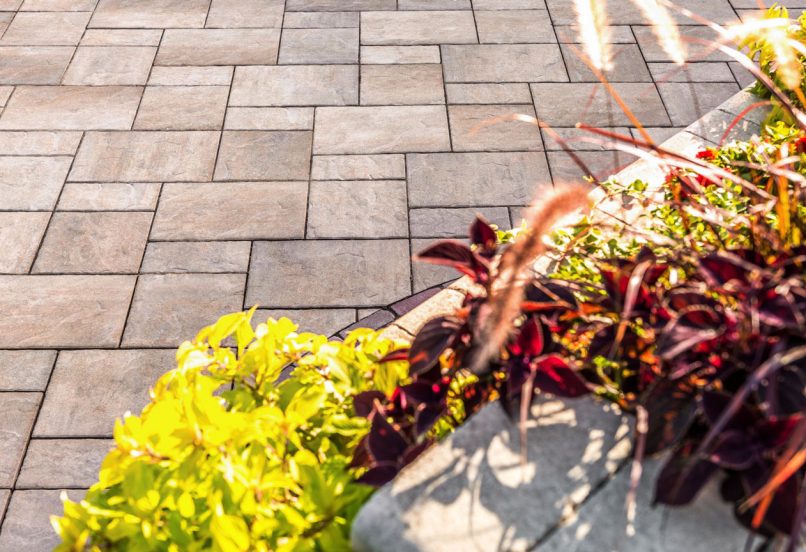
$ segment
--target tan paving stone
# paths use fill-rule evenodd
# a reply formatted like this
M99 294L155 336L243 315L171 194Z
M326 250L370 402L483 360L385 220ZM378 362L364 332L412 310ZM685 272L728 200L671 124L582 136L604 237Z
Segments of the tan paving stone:
M12 210L50 210L54 207L70 166L71 158L67 157L0 157L0 208Z
M16 13L8 11L10 12L0 12L0 36L3 34Z
M121 46L97 46L83 47L77 49L74 57L64 76L62 83L68 85L142 85L146 83L157 48L153 47Z
M229 91L228 86L148 86L145 90L133 127L137 130L216 130L222 128Z
M315 181L311 183L307 232L308 239L325 238L392 238L408 236L407 201L406 181L392 181L374 180L372 181Z
M166 29L155 61L155 65L264 65L276 63L280 36L280 29Z
M435 45L426 45L424 46L361 46L360 55L362 64L387 64L402 63L406 64L425 63L441 63L439 46Z
M689 62L718 61L732 61L729 56L714 48L707 42L702 41L714 41L717 36L715 31L708 27L683 25L678 28L685 46L685 60ZM650 26L634 26L633 30L646 62L666 62L673 61L657 40Z
M148 391L159 377L175 366L175 352L171 350L76 350L60 352L34 432L34 437L111 437L115 418L121 418L127 411L137 414L149 402ZM88 401L86 397L95 397L94 401Z
M371 107L329 107L317 109L316 118L316 130L314 138L314 153L319 154L354 153L387 153L441 151L446 151L450 149L447 120L445 108L437 106L385 106Z
M203 27L207 16L210 0L100 0L89 26L100 28L188 28Z
M0 0L0 10L12 12L18 10L21 4L22 4L22 0Z
M11 95L13 91L14 87L10 86L0 86L0 107L4 107L6 103Z
M81 487L86 488L98 481L98 472L105 456L114 446L114 441L109 439L32 439L28 448L17 484L18 487L33 489L42 488ZM56 457L59 462L53 462Z
M356 321L356 309L344 309L332 308L330 309L258 309L253 318L253 322L263 322L270 317L277 319L284 317L288 318L298 325L300 332L310 332L329 336L334 334Z
M701 0L676 0L674 4L680 8L685 8L699 15L716 23L723 24L737 21L736 15L728 0L709 0L705 2ZM608 13L612 24L621 25L643 25L647 23L639 7L631 0L609 0L608 5ZM574 0L545 0L551 13L554 24L559 25L572 24L576 22L576 13L574 9ZM689 18L675 9L668 12L679 23L688 24L693 23Z
M209 181L212 176L220 133L209 131L175 132L156 132L134 131L130 132L90 132L86 134L75 159L69 180L76 182L159 182L171 181Z
M50 515L59 515L64 511L60 498L61 490L19 490L13 492L0 535L0 550L7 550L12 551L23 550L40 551L51 550L60 543L60 539L51 526L49 520ZM67 494L71 500L78 501L84 496L85 490L67 490Z
M283 25L284 29L303 28L359 28L359 12L352 12L290 12L285 14Z
M573 159L565 152L556 151L547 153L554 181L561 182L582 183L585 177L592 176L598 180L602 180L618 172L637 159L637 157L620 151L578 151L575 155L584 163L591 174L579 167Z
M491 207L487 208L428 208L412 209L409 213L411 232L412 238L466 238L471 224L478 215L502 229L506 229L510 227L509 213L507 207Z
M569 148L574 151L596 151L617 149L615 147L616 141L608 139L604 137L596 135L590 131L583 129L558 127L550 129L543 128L542 131L545 149L548 151L560 151L565 149L564 146ZM599 127L622 136L630 136L630 129L626 127ZM555 133L560 138L554 137ZM560 140L565 141L562 145Z
M227 66L191 66L187 67L177 66L156 66L152 68L148 83L151 87L156 85L179 86L199 86L204 85L211 86L215 85L224 86L230 86L235 68Z
M367 45L406 45L429 44L468 44L477 42L475 23L472 11L407 11L391 12L378 11L361 13L361 43Z
M158 46L163 32L159 29L87 29L80 43L81 46Z
M26 274L30 268L50 218L50 213L44 212L0 212L0 243L4 244L0 252L0 273Z
M448 107L453 147L453 151L538 151L543 149L539 126L535 124L511 119L520 115L534 118L535 114L532 105L457 105Z
M246 301L247 305L259 304L274 308L368 306L386 305L410 294L409 249L407 240L307 240L297 241L254 242Z
M655 82L735 82L735 78L728 63L722 62L707 62L705 63L692 63L682 66L672 63L649 63L648 66Z
M613 47L613 68L604 74L610 82L651 82L652 78L638 46L634 44L620 44ZM571 82L599 82L598 78L588 67L583 58L584 54L578 48L563 44L562 49Z
M54 11L58 12L63 11L92 11L97 3L97 0L25 0L19 10L22 11Z
M17 475L37 412L42 393L2 392L0 396L0 437L4 445L0 449L0 487L12 487Z
M284 0L212 0L206 22L205 27L210 28L266 27L271 28L278 28L282 25Z
M1 350L0 355L0 391L45 391L56 356L56 351L40 350ZM0 511L2 511L2 505L0 505Z
M735 83L658 83L658 88L671 118L672 123L676 126L684 126L692 123L728 99L739 91L739 86Z
M546 7L545 0L473 0L473 6L475 10L499 10L522 9L545 9Z
M610 97L599 85L582 83L538 83L531 86L538 117L552 126L570 127L580 121L593 126L627 126L632 124ZM630 108L639 121L648 126L663 126L671 124L655 85L642 83L613 83L613 87ZM595 87L599 89L592 100L587 101ZM586 98L584 102L579 99Z
M75 154L82 136L81 132L65 131L0 131L0 151L5 155L71 155Z
M472 8L470 0L398 0L398 10L462 10L466 9L468 10Z
M130 86L102 87L86 86L18 86L0 119L0 129L19 130L122 130L131 128L142 93L142 87Z
M155 210L160 190L160 183L69 183L64 186L57 206L57 210L68 211L100 211Z
M396 10L396 0L286 0L286 12L301 11L333 11L337 10L348 11L391 10Z
M84 12L19 12L14 18L0 40L0 45L7 46L21 45L26 46L76 46L80 40L91 14Z
M609 43L614 44L635 43L636 40L631 27L627 25L608 25L607 29L609 33ZM578 26L575 21L572 25L555 25L554 27L559 43L564 44L579 44L581 40Z
M148 244L140 273L220 273L247 272L251 247L251 243L247 241L204 241L200 242L152 242Z
M177 347L182 341L193 337L204 325L214 323L221 315L242 310L246 275L242 274L168 274L164 275L140 275L122 343L124 347L152 347L156 346Z
M304 131L225 131L222 136L221 145L215 172L215 180L305 180L309 179L312 133Z
M152 232L152 239L164 240L274 239L304 238L307 197L307 182L231 182L233 183L169 184L164 185ZM209 215L213 212L217 213L214 218Z
M353 65L315 65L311 66L245 67L236 68L229 105L236 106L319 106L356 104L358 100L358 68Z
M492 206L499 205L527 205L540 188L551 185L551 180L545 156L542 152L505 152L499 153L467 153L413 154L407 156L407 165L410 207Z
M38 256L33 268L33 273L137 273L145 248L153 214L147 212L108 212L88 213L56 212L53 216Z
M479 83L477 84L446 84L446 91L448 103L453 104L525 104L531 102L531 94L527 83L506 83L502 84L488 83Z
M446 82L540 82L544 81L557 82L567 81L568 78L559 48L556 44L504 44L500 45L452 45L442 46L442 56Z
M416 105L439 104L445 103L441 66L437 64L395 64L391 65L366 65L361 68L360 100L362 105Z
M232 107L227 110L224 128L228 130L312 130L314 121L314 108L281 108L259 107Z
M475 11L475 16L480 42L484 44L524 43L555 43L556 39L548 11L544 10L498 10L494 11Z
M359 33L357 28L319 28L315 29L285 29L282 34L279 57L279 64L340 64L357 63L359 55Z
M405 156L397 154L382 154L378 155L345 155L321 156L317 155L313 157L311 180L340 180L379 179L404 179L406 175L405 170Z
M0 84L34 84L38 85L51 84L58 84L74 53L74 47L8 47L0 46Z

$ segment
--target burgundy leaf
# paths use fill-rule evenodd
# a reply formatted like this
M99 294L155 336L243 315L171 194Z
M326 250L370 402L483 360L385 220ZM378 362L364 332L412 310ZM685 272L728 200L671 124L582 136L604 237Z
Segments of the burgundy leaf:
M527 358L531 358L539 356L543 351L544 347L543 328L539 321L534 317L529 317L523 324L516 340L511 346L511 352L515 355Z
M360 477L357 480L358 482L375 487L380 487L393 480L399 471L396 463L384 463L371 468Z
M470 227L470 240L472 244L478 247L482 255L486 257L493 257L497 249L497 236L495 230L481 217L478 215Z
M537 363L537 370L535 376L535 387L543 391L562 397L578 397L589 393L590 392L584 381L580 377L566 362L565 360L555 355L551 355L546 357Z
M716 438L709 454L709 460L722 468L734 470L742 470L746 469L756 462L759 449L745 433L735 430L724 432Z
M463 324L458 319L451 317L440 317L427 322L418 333L409 352L410 374L415 377L427 372L436 366L442 353L454 343Z
M387 421L384 413L376 409L372 416L372 423L368 438L368 447L371 454L376 462L396 462L404 453L408 444L402 435Z
M419 455L430 447L433 443L433 440L426 439L421 442L408 448L403 456L401 460L401 467L409 464L416 459Z
M717 470L717 466L708 461L692 460L686 455L674 454L665 464L657 478L656 482L654 502L672 506L681 506L691 503Z
M478 282L485 282L489 274L488 262L475 253L467 246L455 240L445 240L432 245L416 255L416 259L439 265L449 266L473 278Z
M422 435L428 432L437 420L441 418L444 413L445 409L442 404L422 404L417 410L415 417L415 431L418 436Z
M353 399L353 404L356 415L362 417L369 417L373 410L375 401L383 401L387 398L383 392L376 390L370 390L357 394Z

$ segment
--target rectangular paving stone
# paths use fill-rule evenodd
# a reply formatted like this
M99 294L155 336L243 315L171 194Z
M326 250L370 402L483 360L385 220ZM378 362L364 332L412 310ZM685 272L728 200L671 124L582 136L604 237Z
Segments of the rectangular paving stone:
M122 130L131 128L143 89L135 86L96 87L92 86L19 86L16 90L0 119L0 129L19 130Z
M717 61L732 61L731 57L714 48L709 43L717 39L716 31L708 27L683 25L678 28L685 47L685 60L692 62ZM668 62L673 61L661 46L653 32L651 27L645 26L634 26L633 30L646 62ZM704 43L701 41L709 41Z
M441 61L439 46L435 45L427 45L423 46L361 46L360 55L362 64L387 64L402 63L406 64L425 63L440 63Z
M0 242L4 246L0 250L0 272L5 273L25 274L29 271L46 228L50 219L50 212L0 212Z
M450 267L443 266L412 260L411 265L413 284L413 292L418 293L430 288L455 280L461 276L456 270ZM435 239L411 239L411 250L414 255L435 243Z
M509 213L507 207L491 207L487 208L428 208L412 209L409 213L411 232L412 238L467 238L470 226L477 216L481 216L490 223L496 225L501 229L506 229L510 227Z
M715 23L722 24L738 21L736 15L728 0L709 0L705 3L701 0L676 0L675 5L681 8L685 8ZM643 25L647 23L639 7L631 0L609 0L608 5L608 12L612 24L621 25ZM576 22L576 13L574 9L574 0L545 0L555 25L572 24ZM670 16L679 23L686 24L694 23L689 18L675 10L669 9Z
M384 153L448 151L450 147L446 112L442 106L386 106L368 107L325 107L317 110L316 131L314 137L314 154L359 153Z
M396 10L396 0L286 0L286 12L299 11L357 11L380 10Z
M182 341L193 338L203 326L214 323L219 317L242 309L246 279L245 274L167 274L163 275L143 275L139 277L122 343L123 347L177 347Z
M243 182L221 183L182 184L178 183L164 185L152 232L152 240L278 239L304 238L307 198L307 182ZM210 213L218 213L212 218Z
M394 181L375 180L371 181L315 181L311 183L307 227L307 238L391 238L408 237L407 194L405 181Z
M130 132L90 132L86 134L77 154L69 178L72 182L153 182L176 181L209 181L212 177L220 133L210 131L160 132L134 131Z
M406 45L429 44L468 44L477 42L475 23L472 11L411 11L387 12L380 11L361 13L361 44L370 45Z
M0 209L15 210L50 210L54 207L73 158L67 157L22 157L0 157Z
M603 180L618 172L637 159L637 157L620 151L580 151L575 153L586 166L590 174L577 165L565 151L554 151L547 154L554 182L581 182L583 178L592 177L598 180Z
M563 151L565 146L574 151L591 151L612 150L617 142L594 134L590 131L583 129L558 127L550 129L543 128L542 131L544 146L547 151ZM604 129L616 134L629 137L631 135L629 127L607 127ZM558 135L559 139L555 138L554 134ZM565 142L561 145L560 140Z
M106 28L200 28L204 26L211 0L100 0L90 23L89 27Z
M727 100L739 91L739 86L735 83L659 83L658 88L666 106L673 125L678 126L684 126L692 123Z
M353 65L314 65L310 66L244 67L236 67L229 104L233 106L316 106L357 104L358 100L358 67Z
M142 85L146 83L157 48L146 46L98 46L86 47L82 46L77 49L74 57L64 76L62 85Z
M267 65L276 63L280 36L280 29L166 29L155 61L155 65Z
M184 86L213 85L230 86L235 68L226 66L209 66L211 67L197 66L183 67L181 66L156 66L152 68L148 83L151 86L161 85L174 86Z
M484 45L452 45L442 46L442 57L446 82L565 82L568 78L558 44L518 44Z
M593 87L599 85L582 83L537 83L531 85L538 117L552 126L571 127L580 121L593 126L631 126L631 123L605 91L600 89L590 102L588 101ZM613 87L642 124L649 126L664 126L670 124L665 108L654 85L642 83L613 83Z
M98 474L103 460L116 444L111 439L32 439L29 445L17 484L18 487L30 489L50 489L68 487L86 488L98 481Z
M393 64L391 65L366 65L361 67L360 101L362 105L417 105L440 104L445 103L445 95L443 87L442 70L441 66L437 64Z
M510 83L498 84L494 83L460 84L453 83L445 85L448 104L523 104L530 103L532 99L528 84L524 83Z
M315 155L313 159L311 180L345 180L402 179L406 178L405 161L405 156L397 154L380 154L378 155L338 155L326 156Z
M0 84L34 84L38 85L51 84L58 84L73 55L75 47L8 47L0 46Z
M0 151L5 155L73 155L77 150L82 134L81 132L65 131L0 131Z
M524 43L556 43L556 38L548 11L544 10L498 10L494 11L476 11L475 16L480 42L484 44Z
M0 36L4 32L10 23L14 16L16 12L12 12L0 12Z
M33 268L33 273L137 273L145 248L153 215L149 212L108 212L88 213L56 212L52 219Z
M511 119L520 115L534 118L535 114L532 105L453 105L448 107L452 141L454 151L538 151L543 149L540 130L537 124Z
M161 186L159 183L69 183L64 186L57 206L57 210L68 211L100 211L155 210Z
M176 366L174 350L85 350L63 351L59 354L34 432L34 437L111 437L115 418L121 418L126 411L138 414L149 401L148 391L160 376ZM95 397L88 405L87 397Z
M82 46L158 46L163 32L159 29L87 29L82 38L80 44Z
M60 515L63 511L60 495L62 491L58 490L18 490L13 492L0 535L0 550L14 551L19 550L52 550L60 543L60 539L51 526L49 520L50 515ZM67 490L70 500L76 501L80 500L86 492L82 490Z
M0 355L0 390L7 391L45 391L56 356L56 351L40 350L1 350Z
M258 309L253 318L253 322L264 322L270 317L277 319L284 317L288 318L298 325L300 332L310 332L328 336L333 335L356 321L356 309L347 309L331 308L329 309Z
M398 10L455 10L466 9L468 10L472 8L470 0L398 0Z
M222 135L221 144L215 172L215 180L308 180L310 173L310 165L312 133L305 131L225 131Z
M545 0L473 0L473 6L475 10L497 10L520 9L545 9L546 7Z
M133 128L137 130L217 130L222 128L230 88L226 86L149 86L145 89Z
M306 240L293 241L255 242L253 246L247 293L245 304L250 306L257 304L271 308L373 306L386 305L411 294L408 240Z
M14 18L0 39L0 45L9 46L19 45L26 46L76 46L80 40L91 14L84 12L19 12Z
M0 487L13 487L17 475L37 412L42 393L2 392L0 396L0 436L4 445L0 449Z
M357 28L320 28L316 29L285 29L282 34L279 57L279 64L324 64L357 63L359 56L359 32Z
M220 273L247 272L251 247L251 243L247 241L203 241L199 242L152 242L148 244L140 273Z
M545 156L542 152L503 152L499 153L466 153L412 154L407 156L407 169L409 188L410 207L496 206L529 204L538 190L545 186L551 186L551 179Z
M12 93L14 88L11 86L0 86L0 107L4 107Z
M652 78L638 46L634 44L621 44L613 46L613 68L604 73L610 82L651 82ZM585 55L575 46L563 44L562 50L571 82L599 82L598 78L589 68L581 56Z
M303 28L359 28L359 12L344 12L289 12L285 14L283 24L284 29Z
M631 27L627 25L608 25L609 39L610 44L636 43L636 40ZM554 29L560 44L579 44L581 40L578 26L575 21L572 25L555 25Z
M25 0L19 10L22 11L92 11L95 7L97 0Z
M210 28L266 27L271 28L278 28L282 26L284 0L212 0L206 22L205 27Z
M255 107L232 107L227 110L224 128L228 130L312 130L314 121L314 108L287 108Z
M648 67L653 78L657 82L735 82L735 78L728 63L722 62L707 62L703 63L690 63L681 67L673 63L649 63Z

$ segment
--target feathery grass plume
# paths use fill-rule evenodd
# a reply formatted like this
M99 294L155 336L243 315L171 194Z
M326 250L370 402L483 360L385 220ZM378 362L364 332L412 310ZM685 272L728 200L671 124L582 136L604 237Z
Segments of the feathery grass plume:
M606 10L606 0L574 0L579 29L579 39L592 64L601 71L608 71L613 68L612 51L610 40L610 29L608 25Z
M546 252L545 238L560 219L580 209L589 210L591 205L588 195L589 189L578 184L565 187L534 203L527 217L527 228L520 234L518 239L502 254L497 267L496 285L490 292L490 312L474 341L481 344L481 348L473 355L469 368L475 373L483 372L490 360L497 356L510 335L514 323L520 312L526 283L530 280L530 272L535 259Z
M662 5L660 0L631 0L642 12L644 16L651 24L654 33L661 47L669 56L674 63L678 65L684 65L686 57L686 49L681 39L678 27L666 7Z

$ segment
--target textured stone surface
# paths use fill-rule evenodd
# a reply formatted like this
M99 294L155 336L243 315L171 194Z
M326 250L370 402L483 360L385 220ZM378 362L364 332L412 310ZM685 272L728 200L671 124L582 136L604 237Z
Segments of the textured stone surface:
M215 180L306 180L310 174L311 132L227 131L223 133L215 174Z
M146 83L157 49L152 47L114 46L79 47L62 81L65 85L142 85Z
M448 103L453 104L523 104L531 102L531 95L527 83L507 83L503 84L487 83L478 84L449 84L445 86Z
M357 28L316 28L314 29L287 29L283 32L280 46L279 63L284 64L322 64L357 63L359 54L359 34Z
M0 252L0 272L23 274L28 272L30 268L51 215L44 212L0 212L0 242L4 245Z
M555 44L506 44L502 45L450 45L441 47L446 82L538 82L543 81L560 82L568 80L559 47Z
M209 0L100 0L90 23L90 27L109 28L121 27L126 28L203 27L210 4Z
M146 250L141 269L141 273L221 273L246 272L248 267L251 243L247 241L231 241L223 242L200 241L196 242L151 242Z
M74 53L74 47L7 47L0 45L0 84L26 84L35 85L58 84Z
M317 181L311 183L307 235L312 238L406 238L408 233L408 222L406 214L406 185L404 181L392 181L375 180L371 181Z
M3 446L0 450L0 487L13 487L19 468L42 395L42 393L3 392L0 395L0 437L2 437Z
M229 90L228 86L149 86L145 90L133 128L140 130L219 130L223 124Z
M475 25L472 13L467 11L430 11L388 12L379 11L363 13L361 20L361 43L368 45L406 45L447 43L452 44L473 43L477 41Z
M440 54L439 47L435 45L423 46L361 46L361 60L362 64L382 64L405 63L413 64L416 63L440 63Z
M346 105L358 103L358 69L354 66L344 65L322 66L238 67L235 73L229 105L243 106L322 105Z
M44 391L46 387L56 356L56 351L40 350L0 350L0 391Z
M164 33L155 63L161 65L264 65L276 63L280 36L279 29L168 29Z
M4 522L0 531L0 550L35 550L40 551L51 550L61 542L49 523L49 516L63 511L59 490L20 490L13 493L10 499ZM73 500L80 500L85 491L71 490L67 495Z
M20 12L13 19L0 40L0 45L52 46L77 45L90 18L90 13L76 13L64 12L56 13L36 12L30 13Z
M489 222L503 229L510 227L509 213L505 207L491 207L487 208L425 208L413 209L410 213L411 236L419 238L463 238L467 237L470 225L477 215L481 216Z
M263 321L270 317L277 319L286 317L298 324L300 331L317 333L325 335L332 335L356 321L356 311L352 309L344 309L332 308L330 309L258 309L253 320L258 321Z
M71 162L71 157L0 157L0 208L9 209L46 210L54 207Z
M161 185L157 183L71 183L65 185L60 196L57 210L76 211L95 210L99 211L112 210L154 210L157 203Z
M0 150L5 155L73 155L76 151L82 136L82 132L70 131L0 131Z
M556 42L555 36L548 11L542 10L500 10L498 11L477 11L476 20L480 42L489 44L512 43L552 43Z
M406 105L441 104L445 102L445 94L443 88L441 65L435 64L392 64L390 65L369 65L362 67L361 76L360 98L362 105Z
M313 157L311 179L316 180L347 180L370 179L402 179L406 178L405 157L400 154L379 154L377 155L318 155Z
M522 115L534 120L535 116L533 105L472 105L450 106L449 111L452 143L454 151L537 151L543 149L539 126L535 124L515 118Z
M34 489L43 488L87 488L98 480L98 473L102 460L114 445L114 441L105 439L83 439L79 440L61 439L33 439L28 448L17 483L18 487ZM55 457L60 458L58 463L52 462Z
M224 128L228 130L312 130L314 121L314 108L307 108L231 107L227 111Z

